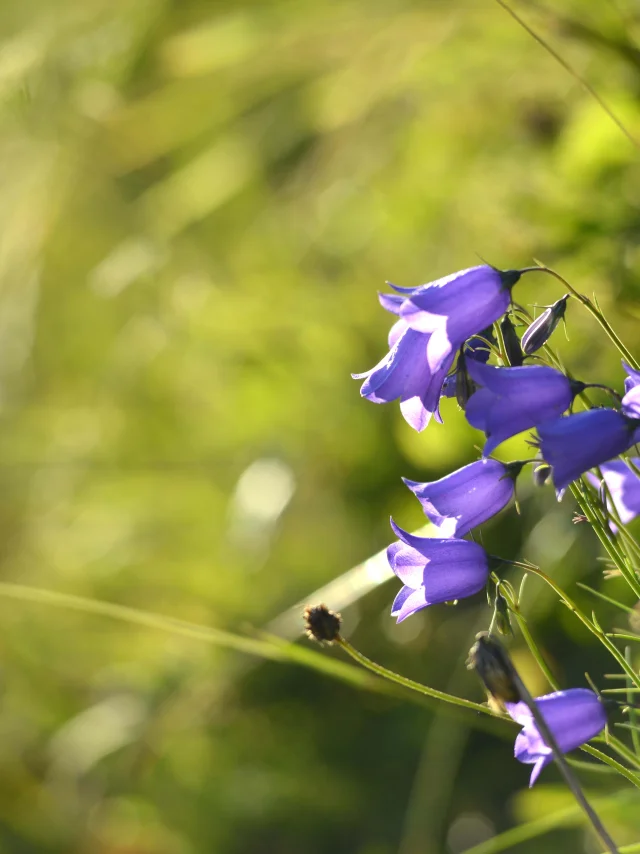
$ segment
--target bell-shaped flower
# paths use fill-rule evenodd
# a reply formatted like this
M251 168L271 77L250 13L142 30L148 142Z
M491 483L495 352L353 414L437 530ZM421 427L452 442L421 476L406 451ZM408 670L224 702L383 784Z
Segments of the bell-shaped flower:
M638 373L634 371L625 382L626 393L622 399L621 406L621 412L626 416L630 418L640 418L640 384L636 383L633 375ZM627 381L630 380L633 384L627 390Z
M625 392L626 394L633 388L640 385L640 371L636 370L632 368L623 361L622 364L628 375L624 382Z
M560 321L565 315L567 301L570 297L570 293L565 295L548 308L535 320L531 324L523 335L521 343L523 352L527 355L534 353L544 345L551 335Z
M427 347L430 335L415 331L409 327L404 319L399 318L389 332L389 353L373 368L367 372L351 375L356 379L364 379L360 392L361 396L375 403L384 403L400 399L400 408L404 418L414 429L421 431L426 428L432 416L441 421L438 410L439 401L443 384L453 362L454 354L435 372L430 368L427 357ZM397 295L379 294L382 307L397 315L404 298Z
M406 327L398 329L401 319L392 329L393 344L388 354L372 369L360 374L353 374L353 379L364 379L360 392L361 396L375 403L385 403L398 399L403 417L417 431L424 430L433 415L439 421L438 405L443 384L453 362L454 354L436 371L431 370L427 357L427 345L430 336Z
M604 707L597 695L592 690L581 688L575 688L556 692L536 698L535 702L563 754L579 747L594 737L605 727L607 720ZM508 713L523 728L516 738L514 755L520 762L533 765L530 781L530 788L536 782L543 768L553 760L553 753L540 734L531 712L523 701L515 703L505 703Z
M608 492L606 498L607 504L611 499L621 523L626 524L640 514L640 476L623 460L617 459L601 465L600 470ZM599 486L599 480L595 474L587 473L587 477L592 484ZM636 467L640 469L640 457L629 459Z
M603 408L585 411L550 421L538 427L538 444L544 460L552 466L554 483L559 499L569 484L590 469L612 460L640 440L640 420L631 419L615 409Z
M503 441L523 431L558 417L569 408L576 394L584 388L584 384L571 380L559 371L547 366L525 366L509 368L485 365L469 360L467 368L473 380L481 387L470 397L466 410L466 418L472 426L485 432L487 439L483 452L485 456L492 452Z
M505 313L511 299L510 290L522 275L518 270L500 271L488 265L480 265L450 275L406 292L406 297L399 314L415 331L431 334L427 349L428 362L432 370L437 370L468 338L479 333Z
M431 539L410 534L399 528L391 519L391 527L399 539L387 548L387 559L392 570L404 585L394 600L391 613L399 622L416 612L430 605L464 598L475 594L485 586L489 573L489 557L481 546L473 542L460 539Z
M441 537L461 537L475 527L485 522L505 507L514 496L515 479L524 465L519 462L507 464L491 459L484 459L472 463L436 481L423 483L403 479L405 483L421 502L425 514L436 527Z

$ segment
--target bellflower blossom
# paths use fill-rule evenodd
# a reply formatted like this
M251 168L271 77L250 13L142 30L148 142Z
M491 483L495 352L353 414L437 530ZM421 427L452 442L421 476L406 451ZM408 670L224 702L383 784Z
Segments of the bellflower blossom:
M595 736L605 727L607 720L603 705L597 695L591 690L582 688L574 688L556 692L536 698L535 702L562 752L566 753L577 748ZM507 701L505 705L510 716L524 727L516 738L514 754L520 762L534 765L530 779L530 787L534 785L544 767L553 760L552 751L546 744L539 732L530 710L524 702L511 703Z
M473 380L481 387L471 396L466 409L466 417L471 425L485 432L487 439L483 452L485 456L490 453L505 440L523 431L558 417L571 405L575 395L584 388L584 384L573 381L556 369L546 366L496 367L469 361L468 370Z
M405 290L406 298L400 309L400 315L414 331L431 335L427 347L427 361L432 370L438 370L467 339L479 333L503 315L507 309L511 298L510 291L522 274L516 270L500 271L488 265L481 265L461 271L414 289Z
M430 605L467 597L479 592L486 584L489 573L489 557L481 546L473 542L460 539L431 539L410 534L400 528L391 519L391 527L399 539L387 548L387 557L390 567L403 584L393 603L391 614L400 622L417 611Z
M431 370L426 353L431 335L411 330L405 320L401 318L392 327L389 334L389 353L372 369L364 373L351 375L356 379L364 379L360 392L361 396L375 403L386 403L399 398L402 415L411 426L418 431L425 429L433 415L440 422L438 406L442 388L447 374L452 366L455 354L451 354L437 370ZM380 301L384 308L397 314L405 298L397 295L380 294Z
M600 466L601 473L611 499L621 522L625 525L640 514L640 477L622 460L613 460ZM587 477L592 484L597 487L600 482L595 474L587 473ZM640 457L630 458L636 467L640 467ZM609 504L609 496L605 497Z
M625 394L629 392L633 388L640 385L640 371L635 370L633 369L623 361L622 364L628 375L624 382Z
M553 467L553 479L559 499L570 483L591 468L602 465L627 450L640 439L640 420L629 418L619 411L607 408L585 411L551 421L538 427L538 444L544 460Z
M425 514L436 527L441 537L461 537L496 514L506 506L514 496L514 482L524 463L519 462L507 464L491 459L483 459L470 464L437 481L421 483L403 479L405 483L421 502Z

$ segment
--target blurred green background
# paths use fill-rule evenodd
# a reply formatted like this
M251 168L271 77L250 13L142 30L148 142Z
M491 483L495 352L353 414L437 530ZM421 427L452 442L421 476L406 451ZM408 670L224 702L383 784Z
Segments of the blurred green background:
M185 636L168 620L154 628L62 607L60 600L29 601L12 583L104 601L249 636L265 627L295 639L302 622L288 610L389 544L389 515L409 529L424 523L420 508L399 479L433 480L476 458L480 439L450 400L444 407L445 424L415 435L395 407L361 401L350 372L367 370L385 354L389 319L375 298L385 279L412 286L477 263L478 255L505 269L542 258L599 301L617 330L636 352L640 220L638 151L579 83L494 2L421 0L247 0L4 0L0 6L0 561L0 852L96 854L441 854L456 854L506 829L571 805L554 767L529 794L529 769L512 760L513 727L366 689L345 671L331 673L341 654L300 641L292 650L266 645L278 662L224 648L216 635ZM346 635L368 656L428 684L480 701L483 692L463 664L474 633L490 620L483 597L422 612L398 627L388 613L397 586L364 569L321 593L329 606L343 609ZM551 12L530 4L517 7L640 138L640 17L634 0L561 0ZM627 619L574 587L580 578L633 605L620 581L603 582L594 534L572 523L571 495L558 506L550 489L534 491L526 472L520 480L521 518L512 507L483 531L491 552L536 561L609 626ZM586 668L600 684L612 661L533 578L526 590L525 614L562 685L583 685ZM564 360L580 379L623 385L619 360L589 316L569 305L569 341L555 333ZM619 843L640 838L640 813L623 780L581 770L582 783L595 796L622 793L602 815ZM564 828L506 851L596 851L576 817ZM534 275L517 286L522 303L550 303L563 293L551 278ZM547 690L518 636L513 653L534 692ZM521 437L501 446L504 460L530 454Z

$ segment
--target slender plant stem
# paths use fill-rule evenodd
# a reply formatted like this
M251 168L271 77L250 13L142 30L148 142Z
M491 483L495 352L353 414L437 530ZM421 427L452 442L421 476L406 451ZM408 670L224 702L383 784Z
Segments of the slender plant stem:
M537 33L509 6L502 0L495 0L499 5L520 24L523 29L542 47L585 89L624 135L636 148L640 148L640 144L588 81L583 78L552 46Z
M605 743L620 756L628 762L634 768L638 771L640 771L640 762L638 758L628 746L615 736L614 737L610 732L605 739Z
M627 662L622 654L609 639L607 635L587 617L575 603L551 578L538 568L533 566L529 566L527 571L531 572L545 581L558 595L564 603L587 628L590 632L596 636L610 652L622 669L631 679L636 687L640 687L640 674L636 673L633 669Z
M631 732L632 741L635 753L636 759L640 767L640 762L637 757L640 757L640 734L635 726L633 726ZM629 720L632 725L637 724L638 720L637 712L630 704L629 711ZM625 658L631 667L632 666L631 651L631 646L625 646ZM631 705L633 702L633 698L629 692L627 699ZM627 686L630 690L632 686L628 677L627 678Z
M582 752L586 753L615 769L619 774L627 779L635 786L640 789L640 776L624 766L612 757L589 744L585 744L580 748Z
M511 720L505 716L494 711L487 706L471 701L431 688L394 672L378 664L365 656L356 649L340 635L335 641L345 652L364 667L382 677L409 689L433 698L458 706L505 720Z
M607 335L623 357L624 361L632 368L637 370L640 369L638 362L620 339L602 313L593 304L590 299L576 290L567 280L554 270L541 263L537 263L537 265L529 268L525 268L520 272L544 272L552 276L562 283L571 293L587 310L601 326ZM507 8L500 0L496 0L505 8Z
M549 684L554 691L558 691L559 687L529 629L526 621L520 611L519 602L516 602L511 594L512 592L509 588L507 591L511 600L509 603L524 639L530 651Z
M581 788L579 783L557 743L542 713L514 667L512 676L521 698L530 710L540 734L549 748L550 748L564 778L574 797L582 809L593 828L611 854L618 854L618 849L596 813L587 800Z
M606 551L633 591L636 596L640 598L640 583L634 570L628 563L626 558L615 541L607 523L603 523L581 481L576 481L571 486L571 491L583 512L592 525L593 529L600 540Z
M585 388L598 388L604 390L620 405L622 401L622 396L612 388L604 384L596 383L588 383Z

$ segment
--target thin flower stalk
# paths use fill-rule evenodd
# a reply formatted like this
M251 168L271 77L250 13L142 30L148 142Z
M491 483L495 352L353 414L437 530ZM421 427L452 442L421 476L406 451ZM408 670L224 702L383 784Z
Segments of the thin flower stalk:
M546 273L552 276L562 283L571 293L587 310L601 326L616 348L627 363L633 368L639 371L640 367L637 361L626 347L599 309L593 304L589 298L579 292L565 279L556 271L539 262L536 267L526 268L527 272L537 271Z
M630 724L632 725L631 737L636 757L640 757L640 733L635 725L638 723L638 717L637 710L633 708L631 695L629 690L627 698L630 705L629 712L628 710ZM632 658L631 647L627 645L625 648L625 658L629 665L632 666ZM632 684L627 676L627 688L631 690ZM636 760L639 768L640 766L640 758Z
M364 667L377 675L418 693L461 707L502 719L507 720L506 716L484 705L449 694L429 687L401 675L382 666L363 655L344 638L341 636L335 641L347 654Z
M527 571L536 575L545 581L558 595L563 602L576 616L594 636L596 636L607 649L618 663L623 671L629 676L636 687L640 687L640 677L627 662L624 656L610 640L608 635L603 632L601 628L589 619L576 604L553 579L537 567L529 566Z
M636 596L640 597L640 582L633 568L629 563L627 557L623 554L610 529L609 525L604 522L589 497L587 491L579 486L578 482L571 484L571 491L582 511L592 525L594 531L611 559L631 588Z

